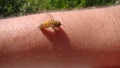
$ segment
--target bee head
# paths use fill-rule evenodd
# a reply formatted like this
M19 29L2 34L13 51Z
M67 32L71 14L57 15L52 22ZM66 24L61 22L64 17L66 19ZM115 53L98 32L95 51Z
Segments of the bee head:
M55 25L56 27L61 26L61 25L60 21L57 21Z
M59 20L58 22L58 26L61 26L61 24Z

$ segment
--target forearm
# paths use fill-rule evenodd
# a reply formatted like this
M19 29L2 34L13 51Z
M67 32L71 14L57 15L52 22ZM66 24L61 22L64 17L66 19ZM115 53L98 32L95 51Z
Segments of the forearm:
M1 57L3 60L4 61L8 61L6 60L5 60L8 56L9 61L11 58L15 58L16 59L12 59L12 61L16 61L18 58L24 60L22 59L26 60L31 59L31 63L33 61L42 62L42 60L53 62L75 62L73 61L80 62L81 62L82 59L85 63L87 62L91 62L96 63L97 61L95 60L99 59L98 62L103 60L102 59L102 58L106 56L107 55L112 55L114 54L118 56L120 51L120 44L119 40L120 40L119 36L120 27L119 22L120 24L120 16L119 14L120 10L120 6L115 6L117 7L112 7L97 9L84 10L76 11L61 12L47 13L39 14L28 16L13 18L8 19L0 20L0 44L1 50L0 48ZM52 30L53 29L49 29L48 31L41 31L38 27L40 24L46 20L50 19L51 17L55 19L60 21L62 25L61 24L61 29L56 32L48 32ZM88 61L91 59L93 59L93 61ZM17 56L15 55L19 56L16 58L15 57ZM103 57L101 58L101 54ZM118 60L120 58L117 58L117 59ZM85 61L83 60L88 59ZM94 57L98 56L97 57L97 58ZM37 56L38 58L38 59L36 58ZM29 55L29 59L28 57Z

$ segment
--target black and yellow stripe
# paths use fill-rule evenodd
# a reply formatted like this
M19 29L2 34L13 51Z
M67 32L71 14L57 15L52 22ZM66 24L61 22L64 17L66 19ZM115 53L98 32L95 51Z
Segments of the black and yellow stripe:
M47 28L51 26L51 25L50 21L46 21L46 22L40 25L40 28Z
M53 19L49 20L45 22L39 26L41 29L46 28L53 27L57 27L61 26L61 23L60 22Z

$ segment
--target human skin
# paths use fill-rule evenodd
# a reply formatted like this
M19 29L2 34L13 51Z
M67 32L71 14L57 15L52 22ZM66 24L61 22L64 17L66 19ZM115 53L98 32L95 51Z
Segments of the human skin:
M93 68L105 68L112 67L110 68L120 67L120 5L116 5L118 6L113 6L104 8L86 9L82 10L66 11L56 12L46 13L36 14L19 17L4 19L0 19L0 67L3 68L78 68L82 67ZM41 30L38 26L45 21L50 19L54 19L60 21L62 25L56 31L51 28L43 29Z

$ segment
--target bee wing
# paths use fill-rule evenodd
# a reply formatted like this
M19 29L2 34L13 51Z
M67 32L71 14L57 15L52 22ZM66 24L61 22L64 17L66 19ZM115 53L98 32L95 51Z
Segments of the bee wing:
M48 13L48 17L49 16L51 20L54 20L54 17L50 14L52 13Z

